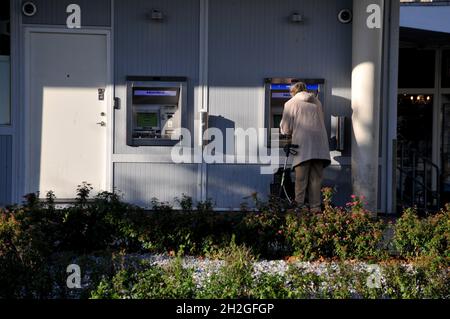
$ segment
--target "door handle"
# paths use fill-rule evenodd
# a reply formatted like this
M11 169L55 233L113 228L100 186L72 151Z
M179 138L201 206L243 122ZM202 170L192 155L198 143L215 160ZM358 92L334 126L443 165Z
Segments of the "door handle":
M102 126L103 127L105 127L106 126L106 122L102 121L95 124Z

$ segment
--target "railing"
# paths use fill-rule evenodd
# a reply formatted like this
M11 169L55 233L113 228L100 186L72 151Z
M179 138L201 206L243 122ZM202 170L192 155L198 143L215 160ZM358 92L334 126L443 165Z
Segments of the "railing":
M398 194L399 204L402 206L416 207L426 212L440 210L440 178L441 176L439 167L426 157L420 155L418 151L403 144L399 144L400 156L399 154L397 170L399 174L398 185Z

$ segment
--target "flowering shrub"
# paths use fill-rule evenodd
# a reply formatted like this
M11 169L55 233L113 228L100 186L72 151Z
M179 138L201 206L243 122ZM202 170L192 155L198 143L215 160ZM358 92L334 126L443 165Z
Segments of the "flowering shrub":
M381 258L387 254L382 246L383 234L385 227L384 222L372 220L369 212L364 209L362 199L356 196L352 196L352 202L347 205L349 210L331 206L333 190L329 188L325 188L323 192L325 207L324 213L320 215L304 215L300 216L288 215L286 222L286 233L287 239L297 256L304 260L314 260L322 258L336 258L344 259L348 258L363 259Z
M332 209L332 201L334 193L334 189L330 187L324 187L322 190L323 203L324 203L325 210Z
M446 258L450 258L450 205L446 205L446 208L434 215L422 219L418 217L417 212L413 209L407 209L402 216L396 223L395 228L395 233L393 242L394 246L402 257L409 258L423 256L442 256Z
M259 201L255 193L254 199L256 208L252 211L247 211L236 228L236 234L238 243L247 245L252 248L254 253L266 257L279 257L286 253L286 239L284 231L285 217L284 211L285 211L284 203L273 199L266 202Z
M336 258L345 259L349 258L358 259L370 259L383 257L386 254L382 248L382 244L384 225L382 222L373 221L367 213L363 212L348 213L347 211L338 208L321 215L304 215L299 218L291 215L287 217L286 230L288 240L294 250L294 254L304 260L315 260L323 258Z
M346 205L349 210L353 213L358 213L363 212L367 213L367 212L364 208L364 203L365 197L363 196L351 195L351 202L347 203Z

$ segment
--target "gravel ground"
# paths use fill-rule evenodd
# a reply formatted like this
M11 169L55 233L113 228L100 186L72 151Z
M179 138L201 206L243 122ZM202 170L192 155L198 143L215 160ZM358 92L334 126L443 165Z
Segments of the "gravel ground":
M330 270L337 271L339 267L339 263L329 262L290 262L282 260L269 261L267 260L261 260L254 263L253 277L258 277L262 274L282 275L286 274L290 266L294 266L303 273L315 273L318 275L326 275ZM225 262L221 260L203 259L192 257L183 257L183 267L193 269L194 271L194 276L197 286L201 287L204 281L208 279L213 273L217 271L223 266ZM168 266L174 258L166 255L131 255L126 258L145 261L154 266ZM359 262L357 263L348 263L354 268L355 272L373 272L373 265Z

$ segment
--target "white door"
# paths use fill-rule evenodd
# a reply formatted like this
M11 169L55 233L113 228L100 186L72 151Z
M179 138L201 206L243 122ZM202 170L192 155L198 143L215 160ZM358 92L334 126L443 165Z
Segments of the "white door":
M58 199L70 199L75 197L77 185L85 181L91 184L95 191L105 190L106 160L107 94L102 95L98 91L106 89L108 73L107 62L107 36L100 34L55 33L43 32L30 32L28 39L28 59L27 94L29 106L26 123L28 135L26 177L27 192L39 191L42 198L50 190L54 191Z

